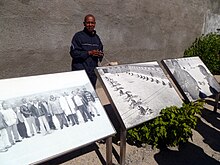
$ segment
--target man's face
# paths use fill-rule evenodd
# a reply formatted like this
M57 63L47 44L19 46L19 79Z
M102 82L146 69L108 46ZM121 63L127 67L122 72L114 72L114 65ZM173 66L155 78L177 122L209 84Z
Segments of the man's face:
M9 108L8 104L5 102L3 102L2 105L3 109L5 109L5 110Z
M180 68L180 66L178 62L174 60L173 59L172 63L175 69L176 68Z
M208 74L204 67L200 66L198 66L200 70L200 71L203 75L207 75Z
M95 23L95 18L91 16L87 16L89 17L86 17L84 24L85 28L90 32L94 31L96 22Z

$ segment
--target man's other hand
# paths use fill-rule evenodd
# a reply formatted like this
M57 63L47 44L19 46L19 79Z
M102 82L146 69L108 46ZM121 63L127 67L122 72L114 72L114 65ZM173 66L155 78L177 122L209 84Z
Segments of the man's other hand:
M88 53L90 56L94 56L101 57L105 54L101 51L97 50L90 50L92 51L88 51Z

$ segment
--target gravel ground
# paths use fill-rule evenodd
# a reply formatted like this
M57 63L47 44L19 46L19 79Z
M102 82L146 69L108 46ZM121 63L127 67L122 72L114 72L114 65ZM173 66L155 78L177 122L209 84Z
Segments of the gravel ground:
M200 119L196 128L193 132L193 136L192 140L190 139L188 143L178 149L179 148L170 148L162 150L156 149L152 149L151 146L147 145L143 147L138 147L126 144L126 165L220 165L220 114L220 107L218 107L217 113L213 113L213 101L214 100L210 99L205 106L205 108L202 112L201 119ZM102 143L95 143L86 147L73 152L53 160L48 163L50 164L75 165L102 165L106 164L106 145ZM113 152L112 159L113 165L119 165L119 160L120 146L113 142ZM97 92L101 101L103 105L109 104L109 103L102 89L97 89Z

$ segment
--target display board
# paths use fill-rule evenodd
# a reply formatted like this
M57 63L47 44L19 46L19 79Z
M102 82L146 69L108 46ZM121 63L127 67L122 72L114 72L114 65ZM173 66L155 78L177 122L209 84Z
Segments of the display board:
M113 66L100 67L96 68L96 72L108 96L111 103L118 114L119 118L122 122L126 129L130 128L154 118L158 116L161 110L162 109L168 106L176 105L177 106L182 106L182 101L170 82L165 75L163 71L157 62L147 62L145 63L141 63L129 64Z
M220 86L217 81L199 57L186 57L188 58L168 59L162 61L162 62L165 67L170 74L179 89L186 101L196 101L196 100L205 98L209 96L218 94L220 91Z
M43 162L87 145L98 140L111 136L115 134L115 130L93 88L85 72L86 71L75 71L73 72L68 72L44 75L6 79L0 80L0 113L1 111L0 120L3 115L6 124L6 129L0 129L1 136L0 145L0 165L13 164L19 165L32 164Z

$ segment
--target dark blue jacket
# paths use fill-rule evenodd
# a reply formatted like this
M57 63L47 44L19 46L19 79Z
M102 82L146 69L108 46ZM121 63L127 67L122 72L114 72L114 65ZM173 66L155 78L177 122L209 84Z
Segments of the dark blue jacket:
M103 45L99 37L96 33L97 32L92 33L88 32L86 28L83 29L85 30L76 33L73 37L71 44L70 50L70 54L72 58L72 70L81 70L85 69L86 72L91 81L94 81L90 79L96 79L96 76L94 70L98 65L98 61L101 61L102 59L103 58L94 57L89 55L88 52L88 51L93 50L98 50L96 49L103 51Z

